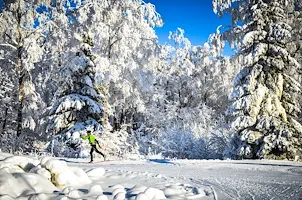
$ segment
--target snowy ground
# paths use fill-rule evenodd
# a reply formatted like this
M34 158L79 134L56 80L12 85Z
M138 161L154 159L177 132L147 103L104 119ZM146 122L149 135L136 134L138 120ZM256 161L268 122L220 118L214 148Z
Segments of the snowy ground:
M175 200L182 199L276 199L302 199L302 163L295 162L260 160L253 161L247 160L238 161L200 160L162 160L158 159L131 161L110 161L88 164L88 160L72 159L57 159L46 157L37 159L32 157L16 156L0 153L0 199L63 199L97 199L101 200L120 199L146 200L155 199L171 199Z

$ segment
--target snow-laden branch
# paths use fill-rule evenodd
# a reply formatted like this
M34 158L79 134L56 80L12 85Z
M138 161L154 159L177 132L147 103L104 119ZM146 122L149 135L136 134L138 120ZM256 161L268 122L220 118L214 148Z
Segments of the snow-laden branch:
M5 33L6 36L9 37L12 42L16 45L18 45L18 42L13 39L9 34Z
M85 4L75 5L77 6L73 9L67 10L66 11L65 15L68 16L69 16L76 13L76 12L81 10L82 9L87 9L93 5L92 2L85 2Z
M16 50L17 50L17 47L14 46L8 43L2 43L4 44L0 44L0 46L5 46L10 47Z
M30 37L31 35L35 35L36 34L41 36L39 37L45 37L43 38L47 37L40 31L43 31L43 29L46 25L50 23L51 24L55 24L51 21L53 20L50 20L41 25L37 27L36 27L34 31L32 31L23 38L26 39Z

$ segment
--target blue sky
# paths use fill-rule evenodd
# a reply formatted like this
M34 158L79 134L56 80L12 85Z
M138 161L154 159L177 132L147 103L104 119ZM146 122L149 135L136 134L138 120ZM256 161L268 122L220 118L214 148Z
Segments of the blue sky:
M160 28L156 28L156 32L159 38L160 43L164 43L168 41L169 30L170 31L174 32L178 27L184 29L185 33L185 37L189 39L193 45L203 45L207 40L210 34L215 32L217 27L220 25L229 25L231 21L230 17L225 17L221 19L213 12L212 0L145 0L145 2L149 2L155 5L156 10L161 16L164 22L164 26Z

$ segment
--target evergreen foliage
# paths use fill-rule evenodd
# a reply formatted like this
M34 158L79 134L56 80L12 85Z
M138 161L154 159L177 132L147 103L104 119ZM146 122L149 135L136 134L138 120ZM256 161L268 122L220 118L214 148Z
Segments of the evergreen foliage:
M302 127L297 119L300 111L297 98L302 86L290 75L295 73L300 66L298 62L291 56L285 45L290 41L292 29L288 21L289 5L293 3L292 1L264 0L259 0L237 1L231 4L226 1L218 1L214 0L214 9L218 12L231 12L234 22L237 26L222 34L238 48L238 56L242 57L243 68L234 80L234 89L232 96L233 103L229 108L229 113L235 117L230 126L234 132L234 136L230 144L229 156L236 158L263 158L286 159L294 159L301 158ZM241 27L237 24L242 23Z
M91 53L91 49L93 45L93 41L89 35L84 35L79 51L75 52L69 64L64 68L63 73L65 77L65 83L59 91L62 95L54 104L50 111L50 121L48 129L49 134L58 135L63 135L63 137L71 147L77 147L81 143L79 135L86 134L86 130L97 131L102 131L102 118L104 109L102 103L103 95L98 93L95 84L95 70L94 57Z

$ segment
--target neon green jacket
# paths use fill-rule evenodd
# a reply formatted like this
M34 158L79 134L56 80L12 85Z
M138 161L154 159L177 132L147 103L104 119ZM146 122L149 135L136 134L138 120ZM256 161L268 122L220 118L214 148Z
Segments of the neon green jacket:
M81 136L82 139L88 139L88 140L91 145L95 145L96 144L96 140L94 136L91 134L92 135Z

